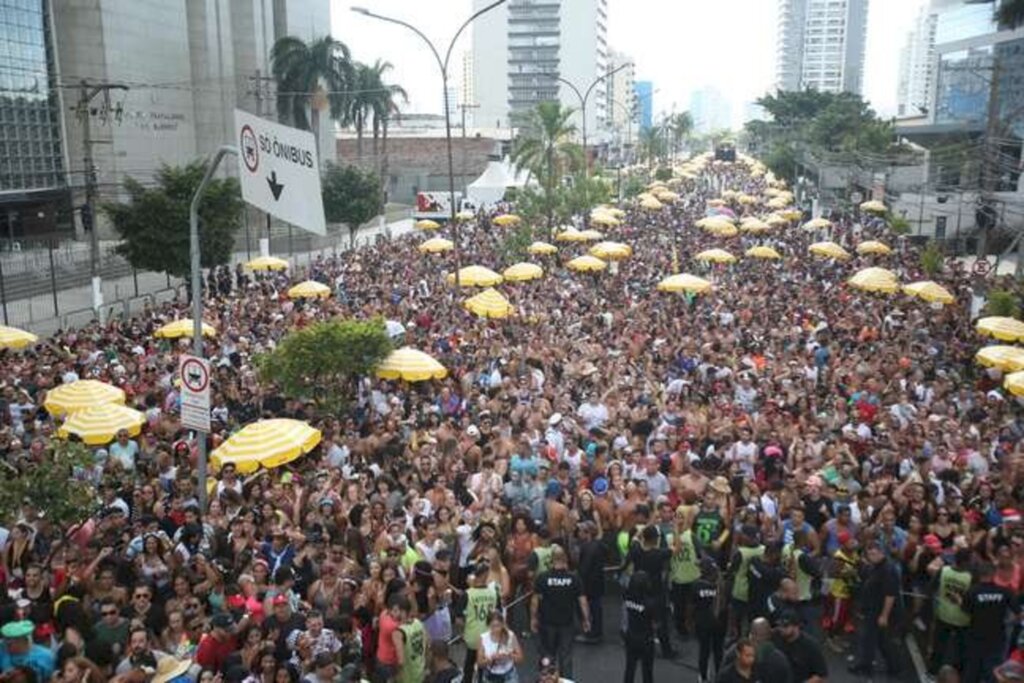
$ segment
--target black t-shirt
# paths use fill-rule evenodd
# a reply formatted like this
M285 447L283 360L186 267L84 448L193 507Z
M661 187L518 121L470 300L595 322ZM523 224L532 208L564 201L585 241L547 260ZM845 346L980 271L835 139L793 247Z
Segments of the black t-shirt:
M539 575L535 581L534 589L540 598L539 619L541 625L558 627L573 626L579 598L582 594L582 587L579 577L573 572L560 569L552 569Z
M791 683L793 680L791 668L789 662L784 654L770 642L766 642L758 648L754 669L757 679L766 683Z
M870 565L864 570L863 580L859 594L861 605L865 618L875 618L882 613L885 597L898 597L900 587L898 576L895 569L891 563L886 560L877 565Z
M265 637L273 637L276 632L275 649L275 655L279 661L287 659L292 654L287 642L288 637L292 632L306 629L306 620L302 615L293 612L288 619L283 622L279 620L276 615L272 615L263 622L263 632Z
M779 564L772 565L766 562L760 557L754 557L748 567L749 605L754 615L763 615L767 613L767 600L778 588L785 573Z
M991 582L971 585L963 601L962 607L971 617L971 624L969 628L969 635L977 644L989 644L1001 648L1005 640L1005 626L1008 615L1019 611L1019 604L1012 592Z
M805 519L816 530L820 529L823 524L831 517L831 501L822 495L817 500L813 500L809 497L805 497L803 500L805 511Z
M584 592L588 595L593 596L603 595L605 582L604 569L608 552L607 547L601 540L587 540L580 545L579 570Z
M828 668L824 655L819 645L804 633L800 633L794 641L787 641L778 634L773 636L773 643L785 656L790 666L793 680L802 682L807 680L813 676L828 677Z
M670 550L663 548L644 549L639 543L635 543L631 546L627 560L627 564L632 564L634 571L645 571L650 579L652 593L661 594L665 588L664 576L672 555Z
M756 675L756 671L752 671L750 676L745 676L737 670L734 664L721 671L717 676L716 683L752 683L759 680Z
M692 594L694 605L694 620L703 626L712 624L719 615L720 608L719 593L719 586L703 578L699 578L693 583Z
M653 626L654 610L649 597L628 597L623 600L623 607L625 626L625 635L627 640L632 643L642 644L652 639L654 633Z

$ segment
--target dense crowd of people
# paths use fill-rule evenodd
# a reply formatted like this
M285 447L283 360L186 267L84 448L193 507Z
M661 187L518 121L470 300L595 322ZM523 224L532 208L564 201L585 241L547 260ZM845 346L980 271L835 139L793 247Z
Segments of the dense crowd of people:
M0 679L7 681L236 681L273 683L375 680L405 683L581 679L579 658L595 643L623 642L625 681L653 681L655 656L678 657L681 642L696 640L700 681L826 681L830 664L848 655L853 673L902 667L896 640L909 631L923 644L930 672L946 680L1024 680L1016 623L1023 573L1021 404L972 358L984 341L971 327L969 276L950 267L939 278L959 299L939 307L902 295L864 294L844 282L859 267L884 264L907 282L923 278L917 250L888 232L884 218L835 212L830 237L852 250L863 239L880 239L894 246L893 255L830 262L806 253L818 235L794 223L766 235L723 238L693 227L726 188L761 197L769 178L744 162L707 162L697 178L676 183L681 199L656 212L634 208L607 235L632 246L633 256L598 274L571 274L562 264L587 246L564 244L557 255L537 258L547 272L542 280L500 287L517 309L509 320L481 320L461 308L466 295L443 282L454 255L420 255L415 234L312 263L307 275L334 288L330 300L296 301L283 295L294 276L216 269L208 277L206 315L219 334L205 345L214 366L211 447L251 421L274 415L306 420L323 432L317 449L286 466L242 476L229 464L214 473L207 510L199 507L195 437L180 426L176 363L191 341L154 339L157 326L187 314L187 303L168 303L139 318L63 331L27 351L1 353L0 453L9 471L52 466L49 452L59 422L43 408L47 390L89 377L121 387L148 419L141 433L94 450L95 467L73 473L95 482L97 506L72 528L55 528L30 498L2 530ZM330 414L261 380L253 361L292 329L326 319L374 316L403 323L401 342L428 352L449 368L447 379L414 383L364 378L344 414ZM483 215L462 227L462 263L505 268L508 232ZM776 247L784 258L706 267L691 258L702 249L723 246L738 255L754 243ZM713 292L695 296L657 291L657 282L678 269L713 279ZM765 209L735 204L739 216Z

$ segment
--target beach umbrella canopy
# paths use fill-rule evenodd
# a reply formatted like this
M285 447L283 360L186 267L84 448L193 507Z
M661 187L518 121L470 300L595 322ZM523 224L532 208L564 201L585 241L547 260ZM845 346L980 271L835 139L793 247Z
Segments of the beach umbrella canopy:
M854 274L848 281L851 286L861 290L870 292L893 293L899 291L899 284L898 279L893 272L883 268L876 268L872 267L863 269Z
M678 292L680 291L692 294L700 294L709 292L712 287L711 282L699 277L685 273L669 276L662 280L657 286L659 291Z
M133 437L138 435L146 419L145 413L118 404L102 404L72 413L58 431L58 435L64 439L73 434L88 445L103 445L112 442L120 430L124 429Z
M670 203L678 201L679 197L678 193L671 191L667 190L665 191L657 192L655 196L660 201L664 203Z
M657 198L653 197L649 197L641 200L640 205L641 208L648 211L655 211L659 210L663 208L663 204Z
M465 221L473 220L475 218L475 214L472 211L464 210L456 213L456 220L464 222Z
M707 224L704 230L708 233L723 237L732 237L738 234L739 231L737 227L730 222L712 222Z
M851 259L851 255L839 245L833 242L826 241L815 243L809 246L808 251L812 254L824 258L843 260Z
M451 250L454 248L454 243L450 240L443 238L436 237L426 240L417 247L421 253L438 253Z
M790 209L782 211L777 214L788 221L795 221L800 219L803 215L802 211L795 209ZM777 208L775 207L769 207L772 208Z
M1004 341L1019 341L1024 340L1024 322L1013 318L993 316L979 319L976 324L975 328L979 333Z
M632 255L632 248L628 245L622 243L606 241L594 245L589 251L590 254L604 260L621 260L627 258Z
M720 249L710 249L701 252L695 255L695 260L717 263L733 263L737 260L735 256L726 250Z
M591 223L609 227L615 227L621 225L621 221L617 218L607 213L592 213L590 219Z
M193 337L194 325L193 319L189 318L182 318L166 324L161 327L154 332L154 337L161 338L174 339L184 337ZM215 327L203 321L202 326L202 333L204 337L215 337L217 333Z
M720 198L715 198L707 201L707 206L717 208L725 206L726 202Z
M766 222L756 217L751 217L742 220L740 226L740 230L754 234L764 233L771 230L772 226Z
M822 217L818 217L805 222L802 227L806 230L813 230L826 229L832 226L832 222Z
M779 227L788 224L788 219L783 216L776 213L774 213L765 218L765 222L770 226L774 228L775 227Z
M377 376L386 379L400 379L411 382L425 381L432 379L442 379L447 376L448 372L444 366L430 355L411 347L403 347L391 352L376 370Z
M417 229L428 231L438 230L441 226L438 222L430 219L421 219L414 224Z
M272 469L293 461L315 448L321 439L321 432L303 421L283 418L277 418L258 421L247 425L231 436L209 455L213 466L218 469L229 463L234 465L239 473L248 474L261 468Z
M518 215L512 214L502 214L492 218L492 223L503 227L508 226L516 225L520 223L522 219Z
M876 200L869 200L860 204L860 210L873 213L884 213L888 210L883 202Z
M17 328L0 325L0 348L4 348L21 349L36 343L39 340L37 336L29 332Z
M752 205L758 203L758 198L754 196L746 194L741 194L736 200L742 205Z
M547 255L557 253L557 247L549 243L541 241L535 241L527 249L528 253L536 255Z
M307 280L296 285L290 288L287 293L290 298L328 298L331 294L331 288L323 283L311 280Z
M58 416L73 413L100 405L111 404L123 404L125 400L125 393L121 389L100 381L87 379L60 385L48 391L44 403L45 409L52 415Z
M597 272L605 269L608 266L606 262L596 257L588 255L584 255L573 259L566 264L566 267L573 271L582 272Z
M879 241L869 240L858 244L856 248L857 253L863 255L887 255L892 253L892 249L887 245Z
M940 285L932 281L919 281L907 285L903 287L904 292L928 302L946 304L951 304L955 302L955 297L946 289Z
M246 268L255 271L277 271L286 269L290 266L287 261L276 257L267 256L253 259L245 264Z
M463 302L463 306L472 313L487 318L506 318L514 313L514 308L502 294L493 288L488 288Z
M557 241L576 242L585 241L588 239L583 236L582 232L572 227L560 232L555 236L555 240Z
M537 279L543 277L543 269L537 264L526 262L519 262L505 269L502 274L505 280L511 282L519 282Z
M744 254L749 257L763 259L780 259L781 256L777 250L767 246L756 246L749 249Z
M1004 345L993 345L979 349L975 357L976 361L983 366L996 368L1005 372L1014 372L1024 370L1024 348Z
M501 275L487 268L477 265L473 265L462 268L459 272L459 282L460 286L474 286L489 287L500 283L504 280ZM449 273L446 279L449 284L455 284L455 277L454 273Z
M782 209L787 207L790 203L790 201L784 197L779 196L769 200L766 204L767 207L773 209Z
M1004 380L1004 387L1014 395L1017 396L1024 396L1024 371L1018 371L1006 376Z
M696 227L705 228L715 224L725 224L732 225L734 221L728 214L715 214L715 215L704 217L695 222Z

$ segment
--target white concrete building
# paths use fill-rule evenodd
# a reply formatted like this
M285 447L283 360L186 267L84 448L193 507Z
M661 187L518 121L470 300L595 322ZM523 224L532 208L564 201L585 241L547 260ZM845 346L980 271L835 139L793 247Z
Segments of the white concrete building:
M778 36L776 62L776 84L779 89L789 91L811 88L826 92L861 92L865 51L868 8L868 0L778 0Z
M622 66L626 67L612 75L606 80L607 98L606 112L608 119L608 127L613 134L617 136L624 134L627 128L632 127L635 131L637 120L635 94L635 67L631 56L614 50L610 50L607 67L610 72Z
M732 117L732 103L720 89L712 85L707 85L691 93L689 111L694 121L694 131L698 134L706 134L718 131L731 129L733 124Z
M579 129L583 125L580 99L569 85L558 81L560 77L572 83L583 95L596 77L608 71L607 29L607 0L512 0L475 20L473 27L473 68L474 90L479 108L474 119L479 126L507 128L541 102L556 100L577 110L573 120ZM596 85L587 99L587 121L588 139L596 142L604 129L607 116L607 84L603 82ZM474 0L474 11L489 5L488 0Z
M897 117L912 117L919 116L928 111L934 96L935 78L935 44L938 15L937 10L938 3L933 0L930 4L921 8L915 20L912 30L908 32L905 43L901 51L897 98Z

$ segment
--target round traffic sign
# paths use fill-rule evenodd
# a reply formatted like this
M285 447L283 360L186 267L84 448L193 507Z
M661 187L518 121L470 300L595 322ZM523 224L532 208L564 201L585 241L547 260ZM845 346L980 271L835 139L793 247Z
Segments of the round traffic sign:
M188 390L197 393L205 391L209 384L209 376L205 365L198 358L187 358L182 362L180 371L182 383Z
M987 275L990 270L991 266L987 259L980 258L975 261L973 268L973 272L978 275Z
M240 147L244 164L251 173L256 173L259 163L259 151L257 138L251 126L247 124L242 127L240 135Z

